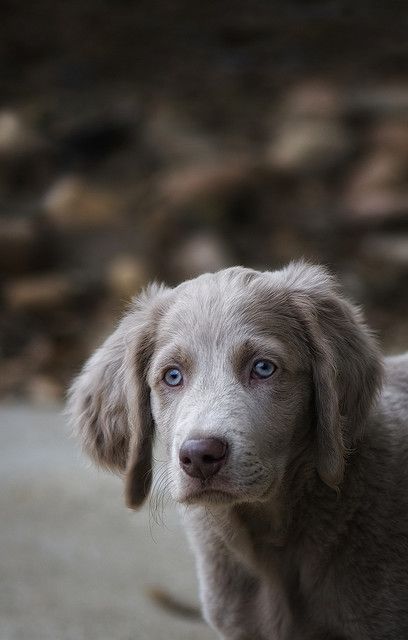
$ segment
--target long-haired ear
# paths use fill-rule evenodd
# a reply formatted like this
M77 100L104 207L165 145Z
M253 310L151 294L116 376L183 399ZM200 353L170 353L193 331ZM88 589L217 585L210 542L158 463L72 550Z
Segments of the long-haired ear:
M126 336L125 323L123 320L116 329L88 360L79 376L75 379L68 393L67 411L75 433L79 437L84 451L96 465L117 472L124 471L127 461L130 437L126 391L126 378L124 365L126 349Z
M145 321L143 330L134 341L135 348L128 352L128 369L133 375L128 386L129 417L131 437L125 477L125 498L128 508L137 509L142 505L150 490L152 481L152 455L154 431L154 423L150 403L150 391L147 381L147 371L149 362L153 352L157 322L163 310L163 306L155 304L155 313L150 312L149 317ZM144 300L139 298L135 303L137 308L143 306Z
M337 489L343 478L346 456L349 451L363 434L365 423L382 380L382 362L376 342L364 322L360 310L343 297L335 280L325 269L300 262L291 265L285 270L289 279L295 302L300 311L311 353L315 400L317 469L322 480L331 487Z
M81 373L71 386L67 407L71 422L82 443L83 449L97 465L123 474L131 464L134 486L138 485L138 491L133 490L131 501L127 490L127 500L134 506L139 506L147 495L150 487L151 454L153 437L153 421L150 410L149 393L146 380L146 370L153 348L155 330L166 290L153 284L143 294L133 301L132 306L113 333L86 363Z

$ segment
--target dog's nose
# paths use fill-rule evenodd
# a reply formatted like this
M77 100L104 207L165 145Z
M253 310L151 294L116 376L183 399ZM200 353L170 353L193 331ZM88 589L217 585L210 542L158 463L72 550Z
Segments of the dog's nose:
M210 438L194 439L186 440L182 445L179 452L180 465L189 476L197 478L206 479L215 475L225 463L227 451L227 443L221 439L208 437Z

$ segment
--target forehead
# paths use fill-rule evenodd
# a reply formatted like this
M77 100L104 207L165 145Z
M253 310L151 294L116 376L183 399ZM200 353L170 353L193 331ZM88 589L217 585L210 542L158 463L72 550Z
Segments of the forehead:
M158 340L168 337L181 335L187 340L191 336L207 339L211 336L216 341L230 335L233 328L238 329L246 323L245 312L245 307L251 297L251 293L242 278L230 276L224 272L216 274L206 274L195 279L184 283L174 290L174 299L161 321L158 334Z
M185 347L214 346L219 347L233 345L254 338L277 339L291 346L300 334L298 319L287 294L275 289L265 274L247 269L232 268L215 274L207 274L182 284L174 290L174 300L160 322L157 338L158 346L164 346L172 342L182 342Z

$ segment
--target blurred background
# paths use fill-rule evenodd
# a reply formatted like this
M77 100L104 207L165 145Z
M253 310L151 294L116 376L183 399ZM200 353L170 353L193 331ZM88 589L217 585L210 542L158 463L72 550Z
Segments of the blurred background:
M60 405L68 383L88 354L111 329L132 295L153 278L172 284L201 272L235 264L272 269L300 256L326 264L339 276L348 295L365 307L367 317L387 353L408 349L408 9L404 2L322 1L185 2L78 1L53 0L2 0L0 32L0 397L3 401L1 434L11 446L3 448L4 476L21 501L45 510L56 471L44 451L63 456L60 490L80 492L79 504L98 510L80 482L66 482L83 471L69 467L73 445L50 425L64 423L50 407ZM11 517L5 541L18 545L9 550L6 574L20 598L22 588L33 616L39 610L31 590L27 596L24 562L18 574L14 561L23 548L33 553L29 535L31 516ZM47 551L41 566L33 569L33 589L43 575L64 577L63 553ZM50 631L50 638L105 638L90 622L64 636L61 625ZM16 628L10 597L7 629L1 639L34 640L37 636ZM145 637L115 633L106 630L106 638ZM96 490L105 495L103 480L94 478ZM16 495L4 507L15 514ZM99 604L96 597L89 616L93 621ZM43 594L42 604L48 612L51 597ZM70 541L64 513L61 527ZM69 514L73 525L78 521L75 509ZM44 640L49 632L41 627L38 637ZM45 523L38 536L50 535ZM41 483L40 494L29 489ZM39 469L51 477L39 479ZM119 486L113 493L120 500Z
M333 1L315 2L154 3L92 0L86 2L3 0L1 25L0 196L1 349L0 394L44 402L62 398L67 383L91 349L110 328L131 295L153 277L172 283L201 272L236 263L271 269L301 255L326 264L339 274L349 294L365 305L369 319L387 349L407 346L408 272L408 9L401 4Z

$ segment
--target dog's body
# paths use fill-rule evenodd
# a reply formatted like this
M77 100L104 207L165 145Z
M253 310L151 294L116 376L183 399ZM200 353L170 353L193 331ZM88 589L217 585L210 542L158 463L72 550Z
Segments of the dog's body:
M155 429L167 445L168 477L173 497L182 504L184 521L195 553L205 618L226 640L407 640L408 626L408 355L387 359L383 370L380 355L357 310L343 299L325 270L299 263L278 272L264 273L238 268L205 275L172 289L154 288L140 299L108 340L90 360L71 390L70 412L79 429L86 451L100 464L125 473L128 505L139 506L149 491L153 433Z
M344 480L338 495L316 479L310 479L308 484L291 485L284 508L290 509L290 524L284 534L274 529L275 511L267 506L238 506L228 513L207 513L200 507L193 513L186 512L185 518L197 558L206 615L227 639L271 638L293 640L404 640L408 636L408 356L386 359L386 377L384 391L367 425L365 436L349 456Z

